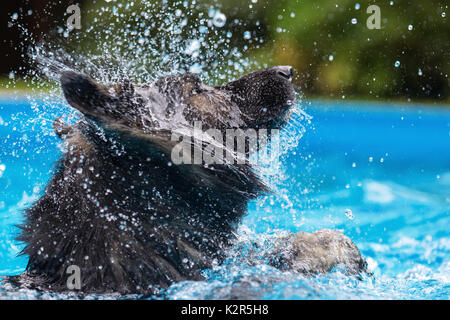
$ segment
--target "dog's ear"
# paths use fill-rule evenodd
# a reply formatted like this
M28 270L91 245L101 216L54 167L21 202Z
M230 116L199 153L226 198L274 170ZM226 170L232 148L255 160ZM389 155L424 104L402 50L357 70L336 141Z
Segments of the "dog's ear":
M123 113L118 109L124 106L120 102L120 98L114 92L114 87L110 92L108 87L97 83L92 79L86 75L70 71L66 71L62 73L60 80L64 95L69 104L81 112L86 116L96 121L120 119L120 118Z
M61 74L60 81L64 95L69 104L81 112L87 117L97 122L106 123L122 122L127 118L131 118L137 114L136 106L139 104L135 98L135 92L134 87L128 79L124 79L121 84L108 87L96 82L88 76L71 71L66 71Z

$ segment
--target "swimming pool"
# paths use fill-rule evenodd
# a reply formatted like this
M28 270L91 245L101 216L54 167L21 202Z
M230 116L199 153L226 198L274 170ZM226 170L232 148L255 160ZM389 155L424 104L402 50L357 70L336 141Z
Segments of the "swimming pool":
M282 165L274 180L275 193L252 202L239 231L239 242L223 265L205 271L206 280L199 282L184 282L173 285L162 295L166 299L203 299L235 297L257 297L267 299L448 299L450 294L450 109L421 105L313 101L301 105L310 119L300 119L302 130L296 125L289 134L303 137L282 155ZM52 101L0 98L0 275L15 274L23 272L27 262L26 257L17 257L21 247L13 240L18 231L15 225L22 221L21 210L38 198L52 173L54 164L61 152L58 140L51 127L53 119L67 113L69 109ZM263 264L253 265L236 256L244 256L249 246L263 247L272 235L284 231L314 231L321 228L340 229L355 242L367 259L374 276L359 280L345 276L338 270L326 275L309 278L283 273ZM0 298L50 297L30 292L19 291L0 286Z

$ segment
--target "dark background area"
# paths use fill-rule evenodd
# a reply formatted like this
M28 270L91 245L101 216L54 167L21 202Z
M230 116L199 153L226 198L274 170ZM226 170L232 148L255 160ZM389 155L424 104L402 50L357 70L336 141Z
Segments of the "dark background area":
M56 16L63 20L65 10L70 2L69 1L30 0L3 1L0 5L0 35L3 58L0 67L0 76L6 76L12 71L18 72L19 75L25 73L28 68L33 68L29 64L29 60L26 55L28 46L32 43L37 41L57 24ZM32 42L28 37L20 28L11 27L12 15L15 13L21 16L21 21L26 29L30 31ZM87 2L85 1L79 1L77 3Z

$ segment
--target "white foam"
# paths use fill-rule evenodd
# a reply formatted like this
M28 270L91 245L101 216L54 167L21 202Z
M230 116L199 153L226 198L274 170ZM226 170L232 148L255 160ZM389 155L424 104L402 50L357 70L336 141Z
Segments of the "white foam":
M0 179L2 177L5 170L6 170L6 166L4 164L0 164Z
M365 183L363 187L365 192L365 200L369 202L379 203L384 204L392 202L395 198L391 188L388 186L384 184L378 182L372 181L372 182Z

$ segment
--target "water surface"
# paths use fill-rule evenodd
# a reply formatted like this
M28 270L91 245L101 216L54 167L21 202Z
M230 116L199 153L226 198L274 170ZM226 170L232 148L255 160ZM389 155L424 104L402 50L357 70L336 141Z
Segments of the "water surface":
M161 297L172 299L239 298L257 297L268 299L448 299L450 292L450 109L421 105L314 101L298 106L307 114L297 113L293 122L303 124L288 127L282 134L287 137L284 141L296 140L281 155L281 165L276 174L266 177L276 192L249 204L249 212L239 228L239 241L236 247L230 250L230 258L221 266L205 271L206 280L199 282L185 282L173 285ZM61 154L60 144L51 127L53 119L69 112L67 106L43 100L10 99L2 98L0 104L0 275L15 274L23 272L27 262L26 256L17 257L22 246L13 239L19 230L14 226L22 221L22 210L39 197L52 174L55 162ZM374 276L359 280L343 275L338 269L326 275L309 278L278 271L264 264L251 265L245 255L252 250L263 250L275 235L289 231L314 231L322 228L340 229L353 240L367 259ZM34 292L0 287L0 298L71 298L71 295L41 295ZM91 298L116 298L111 296L91 296Z

